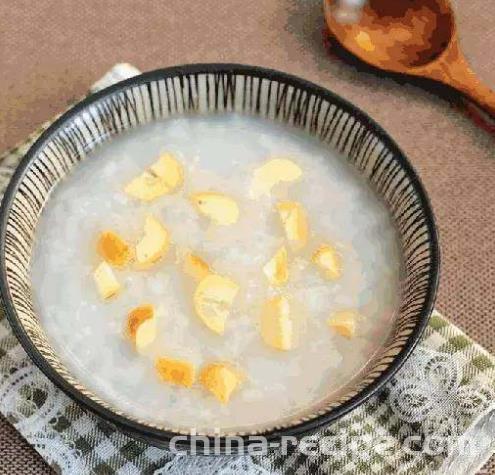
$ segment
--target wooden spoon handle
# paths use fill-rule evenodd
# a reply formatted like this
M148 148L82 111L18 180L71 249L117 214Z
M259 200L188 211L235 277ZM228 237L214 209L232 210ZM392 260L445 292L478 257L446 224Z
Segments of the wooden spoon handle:
M470 67L467 61L460 51L456 44L445 56L439 59L436 63L438 67L431 71L431 76L436 79L454 88L472 100L477 104L489 115L495 119L495 92L479 80L477 76Z

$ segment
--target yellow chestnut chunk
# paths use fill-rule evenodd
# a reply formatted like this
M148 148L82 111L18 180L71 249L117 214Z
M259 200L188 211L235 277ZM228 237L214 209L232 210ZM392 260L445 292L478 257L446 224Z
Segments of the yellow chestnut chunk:
M128 337L134 344L138 352L150 345L154 340L156 336L156 322L154 313L154 309L152 305L143 305L133 309L127 316L126 328Z
M101 262L95 270L93 274L94 279L96 283L98 291L100 295L103 299L107 299L115 295L120 291L121 287L112 269L107 262Z
M170 244L170 239L168 231L166 230L158 220L151 215L148 215L145 220L144 231L144 235L138 243L137 242L135 253L137 266L143 269L148 268L162 258L168 251Z
M285 246L282 246L275 254L265 265L263 268L264 273L272 285L281 285L287 282L288 278L288 255Z
M125 186L124 190L126 194L139 200L148 202L153 200L168 193L169 188L166 182L162 179L149 171L144 171L142 174L135 178Z
M191 387L194 382L195 376L195 368L190 362L164 357L155 359L155 368L159 377L163 381L180 386Z
M215 192L201 192L191 195L190 199L199 212L210 219L217 224L222 225L230 225L237 222L239 215L239 209L237 203L230 196Z
M302 171L298 165L288 159L282 158L273 158L254 171L251 187L251 196L255 198L269 194L272 188L280 182L291 182L299 179L302 174Z
M277 209L289 243L294 250L300 250L306 245L308 237L308 225L306 213L301 204L293 201L284 201L277 204Z
M349 339L354 337L356 331L357 317L357 313L352 310L343 310L335 313L332 317L327 320L328 325L333 329L339 334Z
M230 279L216 274L210 274L201 280L196 289L194 294L193 301L195 310L198 316L209 329L218 334L223 335L225 328L225 323L230 311L231 307L239 289L238 285Z
M334 280L338 279L341 275L342 271L341 259L335 248L327 244L323 244L315 251L312 257L312 261L317 265L322 272L325 277L330 280Z
M200 383L217 398L220 402L224 404L228 403L233 392L241 384L241 379L238 373L234 369L223 363L212 363L203 368L200 374Z
M116 267L123 267L130 261L131 255L131 250L128 244L118 235L112 231L104 231L99 236L97 244L97 249L102 258L108 263Z
M210 267L203 259L196 255L188 252L184 259L183 266L183 270L187 275L191 277L198 282L199 282L209 274L211 273Z
M165 153L159 157L158 161L153 164L150 168L151 173L162 179L169 188L168 192L174 191L182 185L184 180L184 174L182 166L173 155L169 153Z
M267 301L263 308L261 318L261 335L266 344L276 349L286 351L294 347L294 330L293 323L290 317L290 306L286 297L278 296Z
M165 194L170 193L179 187L183 182L183 172L182 167L178 161L170 154L164 154L148 169L128 183L124 189L125 192L132 197L144 201L151 201Z

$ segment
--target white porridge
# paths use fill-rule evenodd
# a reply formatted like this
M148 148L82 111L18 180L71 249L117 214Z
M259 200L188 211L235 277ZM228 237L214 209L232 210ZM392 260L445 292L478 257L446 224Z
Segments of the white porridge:
M258 118L230 114L207 117L184 117L150 124L124 134L99 148L55 189L40 219L32 262L32 279L35 304L50 342L72 374L102 399L135 418L170 427L209 429L227 429L272 423L300 412L337 391L359 373L389 334L398 302L400 255L396 232L385 206L346 161L303 132ZM167 187L161 181L157 189L139 190L141 174L163 156L170 157L165 169L175 162L184 177ZM122 265L102 264L101 233L112 231L128 244L128 257ZM154 325L138 327L140 334L126 331L130 311L146 305ZM150 257L145 248L161 239L150 234L143 243L144 225L164 231L158 253ZM214 368L217 363L225 365L215 390L206 383L204 368ZM223 302L202 301L216 281L229 294ZM148 176L148 184L161 177L158 168ZM284 213L293 204L303 215ZM194 266L202 260L207 267Z

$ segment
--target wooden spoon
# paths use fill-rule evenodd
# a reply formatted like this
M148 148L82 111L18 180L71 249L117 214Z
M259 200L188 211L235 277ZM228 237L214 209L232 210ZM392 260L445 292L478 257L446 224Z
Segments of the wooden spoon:
M337 0L324 0L324 11L327 24L331 32L342 46L363 61L379 69L432 79L452 87L478 104L486 113L495 118L495 92L481 82L470 68L460 49L454 15L449 0L368 0L362 11L358 23L343 23L336 20Z

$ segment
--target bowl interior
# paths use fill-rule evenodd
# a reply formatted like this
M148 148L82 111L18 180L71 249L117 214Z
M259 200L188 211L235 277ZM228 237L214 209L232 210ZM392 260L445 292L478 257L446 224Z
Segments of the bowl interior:
M151 72L120 83L87 99L63 116L40 138L27 155L13 179L3 203L1 246L1 287L4 305L15 332L34 361L57 385L100 415L134 433L162 439L181 431L173 427L154 426L121 413L79 383L61 362L49 343L33 307L30 274L30 257L38 220L50 193L64 177L98 145L127 130L148 122L182 114L208 114L232 111L260 116L301 128L345 156L368 181L387 204L398 230L402 250L403 264L400 305L390 337L359 378L349 384L338 396L322 402L306 412L280 422L262 431L268 434L283 430L296 433L313 428L338 417L360 403L389 378L405 359L421 335L433 305L438 275L438 251L434 222L427 198L416 175L401 152L389 137L367 116L337 96L313 84L281 73L252 67L233 65L195 65ZM235 435L253 434L246 431Z

